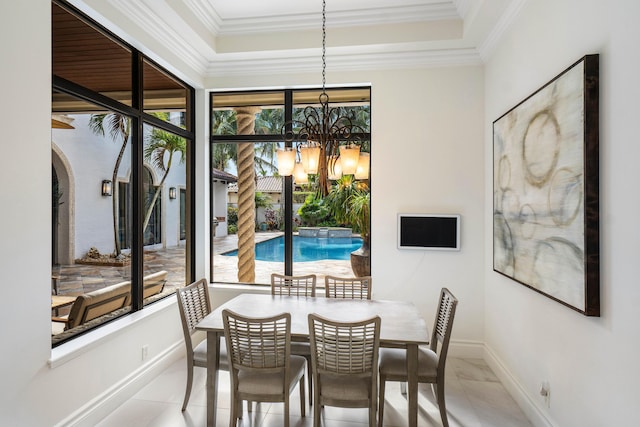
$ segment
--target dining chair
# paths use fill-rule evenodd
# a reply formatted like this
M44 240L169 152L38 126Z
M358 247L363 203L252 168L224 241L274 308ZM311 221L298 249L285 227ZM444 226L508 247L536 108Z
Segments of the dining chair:
M442 288L429 348L419 346L418 353L418 383L431 383L433 392L437 401L442 422L444 427L449 427L445 403L445 366L453 322L458 301L447 288ZM385 401L385 387L386 381L408 381L407 370L406 351L402 349L381 348L380 352L379 367L380 382L379 415L379 427L382 427Z
M271 291L272 295L304 296L312 297L316 297L316 275L314 274L295 276L284 275L276 273L271 273Z
M184 400L181 411L185 411L190 397L193 380L193 372L194 366L207 368L207 342L206 338L200 342L194 347L193 335L195 334L195 326L212 311L207 282L204 278L187 286L177 289L176 292L186 348L187 356L187 382ZM228 370L228 366L226 350L226 346L221 343L220 350L219 369L224 370Z
M284 402L284 426L289 427L289 403L290 395L298 382L300 389L300 400L301 416L305 417L305 400L304 381L306 360L304 357L290 354L291 322L291 315L286 313L264 318L253 318L244 316L226 309L222 313L224 329L230 366L231 392L230 427L235 427L238 419L241 415L243 400L259 402Z
M371 299L372 276L352 277L341 277L326 275L325 278L325 292L327 298L360 299Z
M377 370L381 320L379 316L357 322L339 322L314 314L309 314L308 318L312 357L312 369L314 380L314 427L320 427L321 410L325 405L347 408L369 408L369 427L375 426L377 406Z
M276 273L271 273L271 295L278 295L316 297L316 274L294 276L284 275ZM310 342L291 342L291 354L303 356L307 361L307 369L309 404L313 404L311 361Z

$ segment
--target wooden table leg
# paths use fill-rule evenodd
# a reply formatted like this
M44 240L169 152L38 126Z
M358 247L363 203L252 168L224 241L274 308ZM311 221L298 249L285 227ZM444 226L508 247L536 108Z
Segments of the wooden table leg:
M207 427L215 427L216 423L217 399L217 379L219 364L219 343L220 335L216 332L207 332L207 377L206 384L207 406Z
M407 347L407 364L408 382L407 386L408 402L408 425L411 427L417 427L418 401L418 383L417 379L418 365L418 344L409 344Z

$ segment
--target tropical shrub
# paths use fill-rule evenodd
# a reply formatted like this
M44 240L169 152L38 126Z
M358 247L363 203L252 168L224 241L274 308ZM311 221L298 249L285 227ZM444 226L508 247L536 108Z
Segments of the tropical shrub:
M227 211L227 225L230 226L232 225L236 226L236 231L237 229L238 217L238 208L230 206L228 206Z
M324 204L322 199L318 199L312 194L307 197L304 204L299 208L298 213L305 225L310 226L315 226L330 214L329 208Z

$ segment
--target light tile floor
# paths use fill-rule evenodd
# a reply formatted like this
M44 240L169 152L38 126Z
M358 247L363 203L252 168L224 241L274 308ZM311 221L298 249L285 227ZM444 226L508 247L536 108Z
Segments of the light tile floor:
M446 382L446 398L450 427L527 427L532 426L516 403L484 361L480 359L450 358L447 365ZM205 369L195 368L193 389L187 411L181 412L186 376L186 361L182 359L172 365L125 403L97 425L97 427L181 427L204 426L206 421ZM255 405L252 413L248 413L245 406L243 418L237 426L270 427L283 426L283 403ZM406 414L407 401L400 391L400 383L387 382L384 421L385 426L401 427L407 425ZM323 413L323 427L361 427L367 424L367 409L349 409L326 407ZM420 385L418 426L442 426L439 413L430 389L427 385ZM218 413L217 426L229 426L229 388L228 373L221 372L219 382ZM312 409L307 402L306 417L300 417L299 395L297 389L291 397L291 427L309 427L313 425Z

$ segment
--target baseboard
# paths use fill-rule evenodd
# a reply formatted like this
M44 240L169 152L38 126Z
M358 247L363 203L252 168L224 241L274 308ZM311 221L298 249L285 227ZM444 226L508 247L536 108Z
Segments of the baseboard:
M485 361L493 371L502 383L505 388L514 399L523 411L527 417L535 427L555 427L555 424L551 421L543 408L539 406L537 402L527 393L525 389L515 376L514 377L491 348L485 345L484 348L485 352L484 357Z
M451 340L449 344L448 356L452 357L461 358L474 358L483 359L485 353L484 348L484 344L478 341L458 340Z
M71 414L54 427L90 427L94 426L121 405L135 395L138 391L166 369L173 363L184 355L183 348L184 344L181 340L155 357L125 378Z

